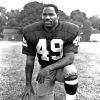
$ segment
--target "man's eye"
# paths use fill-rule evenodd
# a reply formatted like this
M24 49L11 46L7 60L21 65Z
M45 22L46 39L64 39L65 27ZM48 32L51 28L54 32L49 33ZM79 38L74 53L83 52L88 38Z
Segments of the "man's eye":
M51 13L48 15L52 16L55 15Z
M47 16L48 15L44 13L43 16Z
M54 14L52 13L47 13L49 14L44 13L43 16L54 16Z

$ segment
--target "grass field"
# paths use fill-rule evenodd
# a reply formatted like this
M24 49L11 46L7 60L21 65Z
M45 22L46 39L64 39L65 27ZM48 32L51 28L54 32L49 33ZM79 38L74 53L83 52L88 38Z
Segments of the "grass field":
M21 43L19 42L0 42L0 100L20 100L21 94L24 89L25 83L25 77L24 68L25 62L25 55L22 55L21 52ZM100 63L100 42L90 43L86 43L82 42L81 44L80 42L79 52L75 57L75 62L74 62L77 67L79 76L79 86L77 94L77 99L75 100L100 100ZM55 89L55 93L56 95L55 100L65 100L65 92L62 83L56 83ZM35 65L35 69L33 75L33 83L34 89L36 86L35 77L36 77L38 70L39 66L36 60Z

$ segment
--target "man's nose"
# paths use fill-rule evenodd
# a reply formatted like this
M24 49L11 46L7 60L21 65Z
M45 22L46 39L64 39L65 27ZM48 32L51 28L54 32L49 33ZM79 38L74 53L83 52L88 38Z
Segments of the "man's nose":
M50 19L50 16L48 15L47 14L46 19Z

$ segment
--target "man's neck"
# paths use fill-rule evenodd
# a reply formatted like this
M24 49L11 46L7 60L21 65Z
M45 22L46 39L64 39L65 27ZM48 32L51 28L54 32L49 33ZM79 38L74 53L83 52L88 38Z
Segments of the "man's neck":
M57 28L58 24L58 22L55 26L51 27L44 26L44 27L47 32L52 32Z

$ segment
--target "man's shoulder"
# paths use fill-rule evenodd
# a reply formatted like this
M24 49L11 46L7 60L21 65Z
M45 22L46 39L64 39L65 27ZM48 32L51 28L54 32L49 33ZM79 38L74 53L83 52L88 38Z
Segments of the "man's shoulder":
M65 21L61 21L61 23L63 26L63 30L69 33L75 34L78 33L79 29L79 26L73 23Z
M23 31L28 32L39 31L41 29L42 23L40 22L34 22L34 23L27 25L23 28Z

